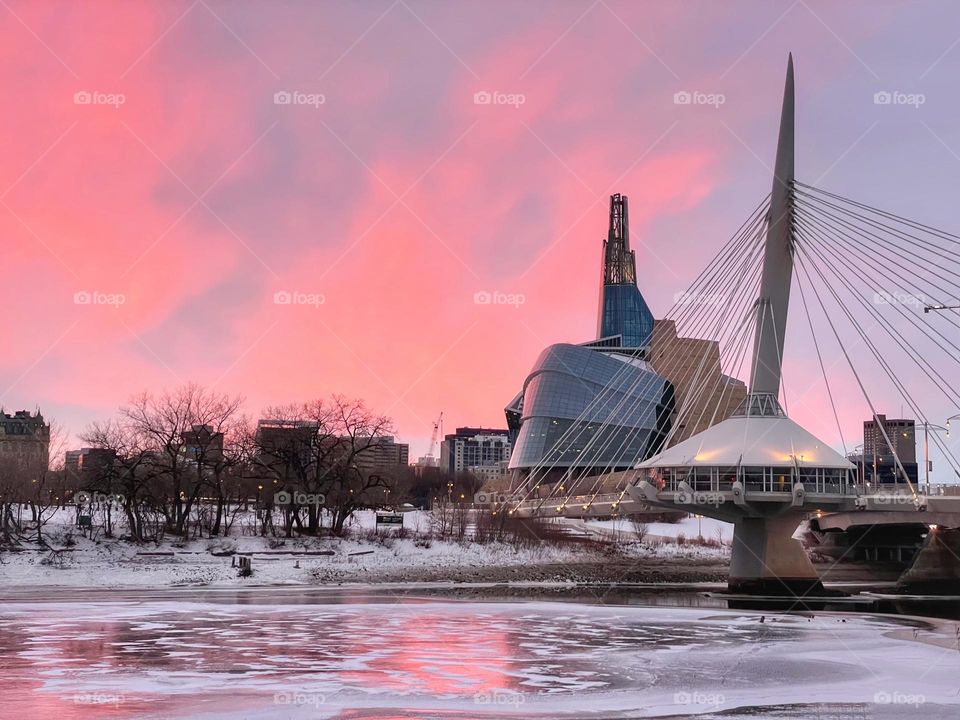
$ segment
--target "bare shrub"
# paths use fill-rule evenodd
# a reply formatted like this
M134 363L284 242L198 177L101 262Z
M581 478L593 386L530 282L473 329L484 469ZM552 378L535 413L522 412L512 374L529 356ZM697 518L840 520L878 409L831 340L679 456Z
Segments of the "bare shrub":
M637 518L631 518L635 537L637 542L642 544L646 538L649 532L649 524L640 520Z

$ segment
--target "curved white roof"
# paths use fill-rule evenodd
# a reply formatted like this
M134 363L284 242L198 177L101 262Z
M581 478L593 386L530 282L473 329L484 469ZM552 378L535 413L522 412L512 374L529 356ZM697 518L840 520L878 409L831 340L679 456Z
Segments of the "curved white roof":
M738 416L729 418L638 464L637 469L658 467L701 466L705 467L722 466L782 467L791 466L854 469L854 465L828 445L788 418L784 417L755 416L749 417Z

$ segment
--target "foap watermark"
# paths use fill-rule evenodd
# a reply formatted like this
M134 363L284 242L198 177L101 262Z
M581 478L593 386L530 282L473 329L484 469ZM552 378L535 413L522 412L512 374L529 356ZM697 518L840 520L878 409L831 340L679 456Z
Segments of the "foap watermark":
M82 90L74 93L73 98L74 105L104 105L111 106L117 109L126 102L126 96L122 93L111 93L99 91L92 91Z
M99 291L76 291L73 296L73 302L77 305L107 305L116 308L124 304L126 300L125 295L118 293L107 293Z
M675 305L689 305L718 306L724 304L728 301L728 295L723 293L701 293L695 292L683 291L674 294L673 300Z
M916 307L924 307L928 304L925 296L921 295L916 295L900 290L891 291L881 291L874 294L874 305L893 305L897 304L908 305L912 305Z
M125 504L125 496L118 493L113 493L109 494L98 492L77 491L73 496L73 502L77 505L85 505L91 503L107 504L121 506Z
M525 95L520 93L506 93L498 91L490 91L482 90L474 93L473 98L474 105L504 105L511 106L517 109L526 102Z
M318 707L326 702L326 697L322 694L317 693L295 692L274 692L273 701L275 705L284 705L309 706Z
M312 506L321 507L325 502L325 495L321 493L307 493L299 491L290 492L288 491L280 491L274 494L274 504L281 506L293 505L300 506Z
M686 706L701 706L717 708L725 703L725 697L722 693L697 691L681 691L674 694L674 704Z
M81 705L111 705L118 706L125 702L125 696L121 694L99 692L97 693L78 693L73 695L72 699L74 704Z
M694 505L706 505L716 507L722 505L726 500L721 492L688 490L678 492L675 500L677 504Z
M522 693L514 691L499 689L489 691L479 692L473 695L475 704L481 705L502 706L510 706L517 707L525 702L525 698Z
M900 91L891 91L884 90L874 93L873 98L874 105L902 105L911 106L916 109L925 104L926 98L924 94L920 93L907 93Z
M314 107L312 108L317 109L326 103L326 98L324 94L320 93L309 93L295 90L293 91L282 90L274 93L273 98L274 105L301 106Z
M316 308L326 303L325 295L318 293L310 293L298 291L290 291L282 290L274 293L273 298L274 305L301 305L312 306Z
M895 493L880 493L869 497L876 505L898 506L917 505L917 500L912 495Z
M898 691L886 692L888 691L879 691L874 696L874 702L878 704L887 705L905 705L917 708L926 702L925 696L921 694L905 693Z
M726 102L725 94L719 93L707 93L700 91L688 91L685 90L674 93L673 98L674 105L704 105L711 106L717 109Z
M515 500L512 496L502 493L486 491L480 491L474 495L474 504L483 505L507 504Z
M473 296L474 304L481 305L511 305L518 308L525 303L525 295L518 293L507 293L499 291L476 291Z

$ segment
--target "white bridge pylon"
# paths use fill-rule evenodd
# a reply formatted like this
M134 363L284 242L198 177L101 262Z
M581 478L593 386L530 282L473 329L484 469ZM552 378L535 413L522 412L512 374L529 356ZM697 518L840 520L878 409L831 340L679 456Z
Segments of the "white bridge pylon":
M786 416L779 402L782 364L798 227L795 197L795 166L794 69L791 55L787 69L759 293L755 308L755 332L749 393L740 408L731 417L639 463L640 479L627 490L635 501L663 507L695 507L697 513L733 522L735 526L728 586L732 592L786 595L822 594L823 586L801 543L792 537L801 521L813 511L822 512L883 508L914 514L927 510L928 499L917 492L898 457L896 462L902 472L912 503L888 504L883 495L867 496L856 475L856 465ZM877 423L889 447L894 447L881 423Z
M656 505L675 506L692 498L698 513L734 522L735 526L728 586L732 592L803 595L823 590L818 575L800 543L792 537L811 501L819 508L845 505L857 492L852 463L786 416L779 402L783 352L793 270L795 219L793 195L795 131L794 71L792 54L788 60L759 293L755 307L756 319L749 393L740 408L729 418L637 465L646 477L628 490L634 499Z

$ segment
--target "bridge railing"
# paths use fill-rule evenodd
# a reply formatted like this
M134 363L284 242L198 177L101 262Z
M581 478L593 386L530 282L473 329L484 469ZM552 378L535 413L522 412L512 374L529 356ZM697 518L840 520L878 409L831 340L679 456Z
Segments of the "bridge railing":
M533 499L525 500L510 509L519 510L532 510L539 509L540 514L548 515L564 512L568 509L575 511L605 510L610 509L614 506L630 501L630 498L620 493L608 493L610 494L563 496L546 499Z
M917 485L918 492L923 495L933 497L955 497L960 496L960 484L927 484L921 483Z
M854 495L863 493L853 480L851 473L842 469L794 467L695 467L660 468L648 480L657 486L661 491L678 492L682 483L689 485L695 492L732 492L734 482L740 481L748 492L791 492L794 485L802 483L807 492L817 494Z

